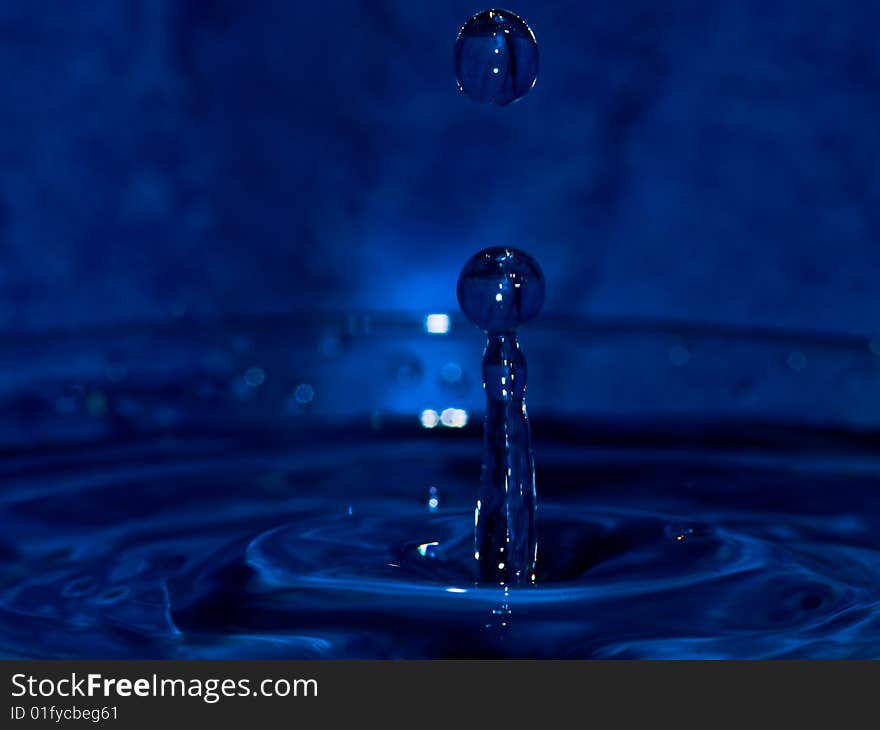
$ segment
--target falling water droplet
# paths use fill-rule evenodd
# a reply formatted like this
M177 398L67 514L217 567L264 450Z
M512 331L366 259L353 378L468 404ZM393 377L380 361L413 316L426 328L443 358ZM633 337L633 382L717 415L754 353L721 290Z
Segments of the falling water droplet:
M501 106L509 104L525 96L535 84L538 68L538 49L534 33L520 17L506 10L490 9L473 16L461 29L455 47L454 57L456 75L460 89L473 100L483 103L493 103Z

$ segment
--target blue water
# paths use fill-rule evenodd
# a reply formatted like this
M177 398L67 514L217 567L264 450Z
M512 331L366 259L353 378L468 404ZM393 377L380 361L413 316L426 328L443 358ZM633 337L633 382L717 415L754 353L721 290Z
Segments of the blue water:
M418 323L377 329L348 322L333 328L286 324L136 330L17 343L28 370L0 393L0 483L0 653L7 657L205 658L534 657L698 658L873 657L880 655L879 438L870 427L823 427L747 414L738 418L637 413L614 418L584 409L580 418L542 406L531 411L539 493L537 583L523 588L477 587L473 553L474 509L481 464L481 418L473 410L467 426L424 428L417 417L391 408L452 392L441 378L453 351L475 352L455 334L427 335ZM691 332L686 365L680 350L659 348L672 384L685 372L698 384L712 345ZM782 357L772 392L818 367L821 352L837 363L847 354L813 348L806 368L794 368ZM465 382L449 401L469 405L482 395L471 361L461 361ZM525 348L538 364L529 394L550 391L539 333ZM389 410L339 412L353 385ZM377 368L359 384L345 366L348 361ZM749 347L791 350L789 341L746 339ZM642 332L633 340L653 352L657 339ZM745 404L764 391L758 381L747 392ZM822 393L812 390L811 408L823 403ZM739 347L727 337L727 354Z

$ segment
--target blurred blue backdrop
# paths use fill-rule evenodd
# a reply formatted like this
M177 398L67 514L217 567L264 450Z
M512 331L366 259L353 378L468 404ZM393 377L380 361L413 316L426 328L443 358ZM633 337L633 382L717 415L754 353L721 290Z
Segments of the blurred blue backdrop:
M461 265L478 247L512 243L536 255L548 276L548 309L860 332L875 330L880 307L880 206L880 51L877 4L746 0L711 3L689 0L592 2L519 0L509 6L531 23L541 48L541 71L534 91L510 108L483 108L458 93L452 69L452 46L461 23L484 6L458 0L432 4L386 0L329 3L144 0L87 2L4 2L0 9L0 328L14 330L225 313L360 308L427 311L455 308L455 279Z

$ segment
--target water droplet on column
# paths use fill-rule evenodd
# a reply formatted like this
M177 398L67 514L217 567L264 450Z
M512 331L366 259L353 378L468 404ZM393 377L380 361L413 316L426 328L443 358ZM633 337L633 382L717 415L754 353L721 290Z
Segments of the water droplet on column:
M457 298L463 313L482 330L489 332L513 331L537 315L543 305L545 294L544 276L536 261L526 253L511 247L492 247L479 252L466 263L458 279Z

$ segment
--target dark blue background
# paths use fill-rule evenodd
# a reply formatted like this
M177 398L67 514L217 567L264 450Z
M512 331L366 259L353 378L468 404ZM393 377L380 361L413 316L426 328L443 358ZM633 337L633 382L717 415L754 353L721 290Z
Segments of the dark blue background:
M548 309L865 332L877 327L880 155L880 12L876 3L656 0L518 2L510 6L533 26L542 52L538 84L524 100L508 108L483 108L458 93L452 71L452 48L459 26L482 6L468 2L202 2L97 0L93 2L5 2L0 7L0 325L7 330L224 313L359 308L425 311L454 308L454 280L461 265L477 248L497 244L519 245L539 258L548 276Z

